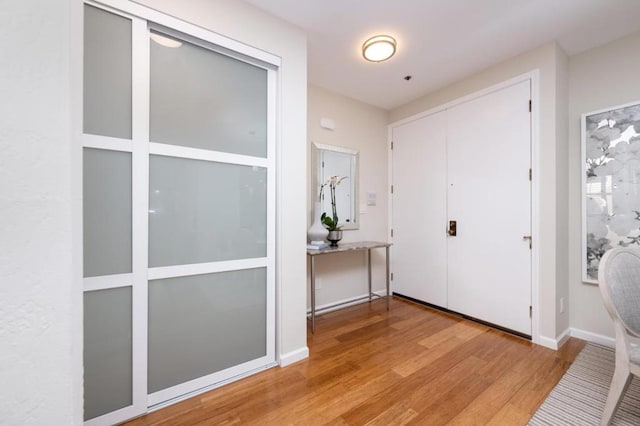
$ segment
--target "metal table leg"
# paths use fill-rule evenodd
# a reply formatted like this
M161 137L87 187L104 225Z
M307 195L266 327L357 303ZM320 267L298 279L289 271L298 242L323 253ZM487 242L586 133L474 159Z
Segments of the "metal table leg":
M389 310L390 300L391 296L390 291L390 262L389 257L390 249L388 245L385 249L386 253L386 292L387 306L387 310Z
M315 299L315 256L310 256L310 265L311 295L310 294L311 301L311 327L312 333L315 333L315 312L316 308Z
M372 297L372 281L371 254L371 250L370 247L367 251L367 256L368 276L368 288L369 300L371 303Z

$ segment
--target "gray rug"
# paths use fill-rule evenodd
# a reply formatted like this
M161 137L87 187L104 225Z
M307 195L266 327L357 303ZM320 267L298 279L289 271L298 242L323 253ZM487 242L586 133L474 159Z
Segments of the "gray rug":
M609 348L589 343L583 349L574 362L537 411L529 422L530 426L546 425L550 426L575 425L599 425L601 416L606 400L615 365L614 351ZM614 425L640 425L640 378L634 377L612 423Z

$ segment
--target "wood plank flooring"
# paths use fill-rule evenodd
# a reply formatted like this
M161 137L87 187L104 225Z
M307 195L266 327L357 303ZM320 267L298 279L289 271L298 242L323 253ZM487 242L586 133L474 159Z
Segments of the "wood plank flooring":
M316 317L316 333L308 336L310 358L284 368L276 367L134 420L129 425L369 425L525 425L583 347L584 341L572 338L557 352L535 345L527 341L475 323L400 299L393 298L390 311L385 310L385 301L379 300Z

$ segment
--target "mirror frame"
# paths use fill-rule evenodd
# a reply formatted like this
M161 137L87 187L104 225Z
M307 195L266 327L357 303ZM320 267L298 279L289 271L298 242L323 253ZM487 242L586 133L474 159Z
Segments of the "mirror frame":
M320 156L322 151L328 151L346 154L353 156L354 174L348 178L352 184L352 192L351 197L353 205L353 222L339 222L342 230L355 230L359 229L360 218L359 193L359 151L343 147L312 142L311 180L310 178L311 190L311 206L313 206L319 195L319 189L322 172L320 164Z

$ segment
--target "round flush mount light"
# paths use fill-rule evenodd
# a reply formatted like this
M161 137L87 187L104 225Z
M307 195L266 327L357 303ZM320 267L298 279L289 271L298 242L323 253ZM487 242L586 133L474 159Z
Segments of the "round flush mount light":
M381 62L389 59L395 54L396 48L396 41L393 37L386 35L379 35L372 37L365 41L362 47L362 54L365 59L372 62Z
M172 38L162 35L158 33L151 32L150 35L150 39L159 44L166 47L172 48L176 48L181 46L182 44L181 42Z

